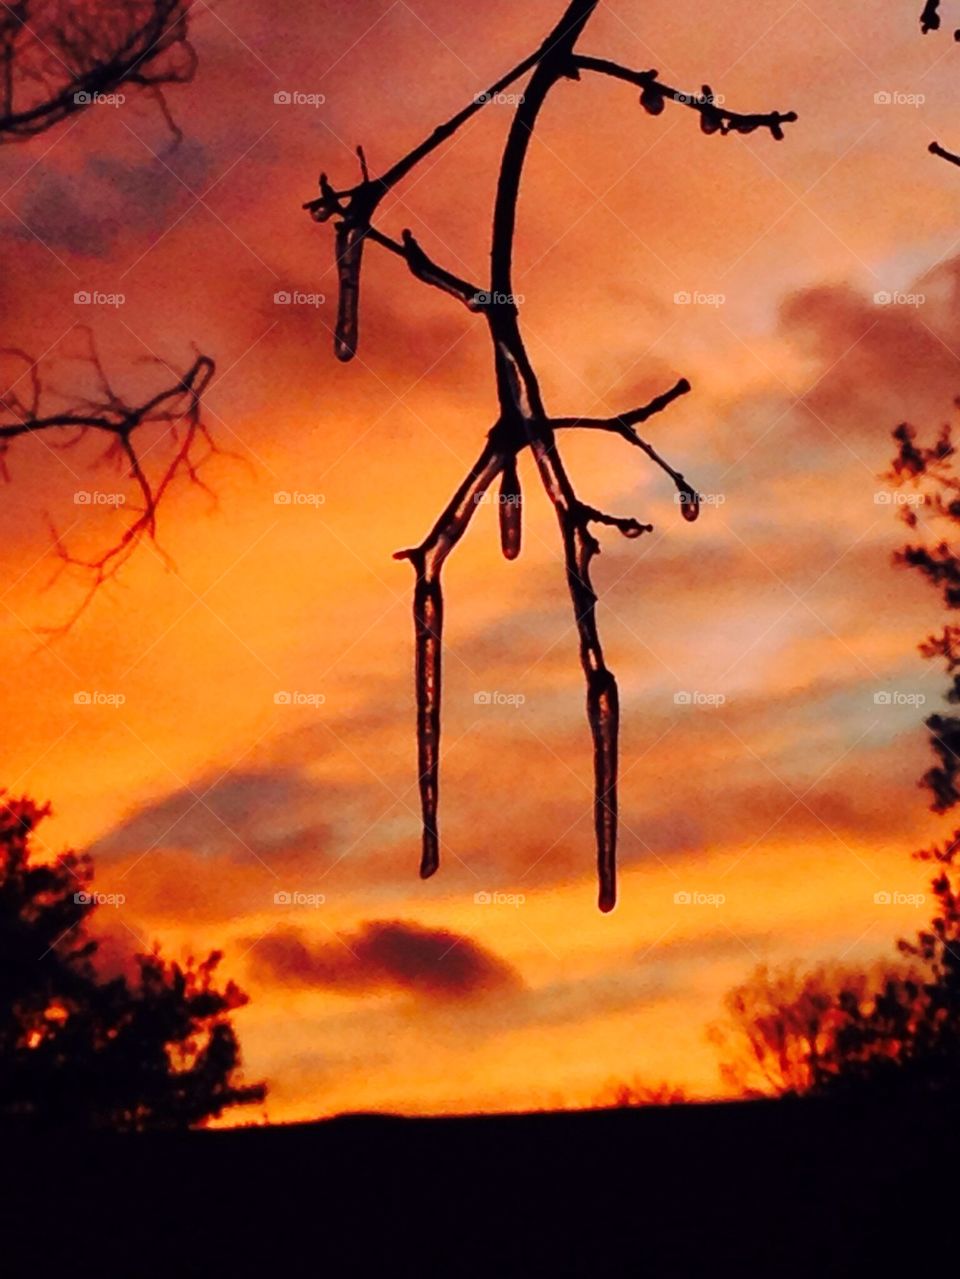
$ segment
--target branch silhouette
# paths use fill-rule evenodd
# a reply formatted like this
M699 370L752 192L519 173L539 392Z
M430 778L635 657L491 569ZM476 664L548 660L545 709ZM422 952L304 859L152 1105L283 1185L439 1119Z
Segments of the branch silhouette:
M0 479L9 480L7 457L13 442L28 435L54 436L47 447L68 450L93 434L106 439L102 462L118 464L132 481L140 500L119 537L94 559L71 554L56 528L52 528L55 550L64 567L75 566L91 573L90 586L76 611L58 631L68 629L89 604L99 585L116 574L144 537L155 541L159 506L172 483L181 476L214 497L200 474L201 466L219 450L202 417L202 398L216 369L211 357L198 353L189 367L181 373L162 363L166 383L150 397L138 401L126 398L113 387L89 331L86 360L91 367L94 385L91 398L76 398L64 407L56 403L62 397L47 389L38 363L22 348L5 348L0 352L25 366L22 375L0 395ZM158 431L170 446L158 465L147 466L147 453L157 455ZM152 438L141 447L140 440L150 431Z
M125 0L121 4L98 0L84 4L63 0L17 0L0 6L0 144L29 140L126 85L143 90L153 97L176 140L181 136L163 97L164 86L190 82L198 62L189 38L190 0Z
M610 911L616 903L617 765L619 712L617 682L605 662L596 619L597 597L589 575L592 561L601 548L592 527L613 527L633 539L653 528L633 518L609 515L583 502L577 495L560 456L555 433L563 428L612 431L646 453L677 484L683 517L694 521L701 505L695 489L633 430L691 389L685 378L648 404L610 419L550 416L543 402L538 381L523 340L513 286L513 256L518 197L530 140L548 94L562 80L580 80L583 74L600 74L640 88L640 104L649 114L660 115L668 100L697 112L704 133L749 133L762 128L779 140L796 113L741 114L719 107L709 86L689 95L660 82L656 71L634 71L607 60L579 55L574 48L600 0L571 0L558 23L538 48L382 174L371 179L362 147L356 148L362 177L357 185L337 190L321 172L319 196L303 205L318 223L335 219L335 248L340 287L334 351L345 362L357 353L361 262L367 241L401 257L417 280L446 292L486 320L492 342L499 414L477 459L421 544L396 553L413 564L419 783L423 821L421 876L431 876L439 866L438 802L443 604L441 573L444 562L465 533L478 503L500 477L500 544L507 560L520 552L522 496L517 471L517 454L528 448L558 520L587 693L587 713L594 749L594 816L601 911ZM419 163L494 98L527 72L532 72L516 109L500 163L493 220L490 285L482 289L436 263L406 229L398 241L372 224L380 201Z

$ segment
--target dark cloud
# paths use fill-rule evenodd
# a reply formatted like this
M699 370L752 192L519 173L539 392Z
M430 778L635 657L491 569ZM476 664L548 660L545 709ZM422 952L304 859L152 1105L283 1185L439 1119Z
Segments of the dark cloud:
M83 194L76 180L49 171L40 175L28 187L18 209L18 218L4 230L11 238L21 241L39 240L53 251L72 253L87 258L105 258L111 253L121 223L85 190Z
M16 240L39 240L58 253L75 254L82 258L110 259L121 238L144 245L153 243L210 183L210 160L203 146L188 141L159 159L144 149L134 158L117 159L101 153L90 157L78 175L39 170L25 182L17 219L4 230Z
M403 920L366 921L356 932L341 935L336 941L316 943L293 929L267 935L250 952L257 975L285 984L322 988L350 994L397 990L428 1001L463 1000L495 993L516 992L523 986L518 973L508 964L470 938L444 929L433 929Z
M179 789L137 810L88 849L95 858L146 852L153 849L186 848L211 857L248 855L250 849L265 858L304 846L305 841L320 849L329 843L329 831L318 819L329 805L331 797L322 795L319 787L294 769L266 769L262 770L234 770L214 779L199 778L190 786Z
M887 285L871 296L840 285L821 285L795 293L781 305L781 333L796 346L809 352L821 365L822 374L805 397L802 405L845 437L884 438L903 417L936 425L949 414L960 385L960 359L956 353L960 336L957 303L960 290L960 257L938 265L900 292Z

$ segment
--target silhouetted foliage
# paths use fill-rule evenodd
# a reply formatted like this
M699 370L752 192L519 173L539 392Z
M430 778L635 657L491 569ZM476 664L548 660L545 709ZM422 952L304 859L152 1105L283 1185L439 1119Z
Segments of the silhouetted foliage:
M370 176L363 148L357 148L362 180L337 190L321 172L319 197L304 205L318 223L335 219L335 250L340 289L334 348L337 358L348 362L357 352L362 254L370 242L404 259L415 278L449 294L486 321L492 344L499 413L480 455L425 539L395 557L410 560L416 575L414 604L419 782L423 823L421 876L430 877L439 867L438 803L443 603L441 576L443 563L462 537L487 490L500 478L500 540L504 557L512 561L520 552L522 496L516 466L517 455L529 447L545 491L557 515L586 685L587 714L594 746L594 818L601 911L612 910L616 900L616 857L619 706L616 679L606 665L597 626L597 597L590 578L591 562L601 549L592 529L602 524L632 539L652 530L652 525L603 513L579 499L561 459L556 437L558 429L573 428L611 431L642 451L674 480L684 518L695 520L701 503L695 490L636 433L635 427L691 389L685 378L649 404L610 419L553 416L547 410L521 331L513 275L514 237L522 175L533 133L548 95L559 84L597 73L640 89L639 104L648 115L659 116L669 100L696 111L704 134L747 134L766 129L775 140L783 138L783 124L797 119L795 113L740 114L719 106L708 84L698 93L684 93L660 81L656 70L633 70L606 59L580 55L576 47L600 0L570 0L559 22L538 48L377 178ZM518 99L499 169L493 219L489 286L469 282L435 263L406 229L398 241L372 224L380 202L426 157L528 71L532 73Z
M0 802L0 1122L8 1126L144 1129L184 1128L221 1115L229 1107L262 1101L266 1088L238 1082L239 1046L229 1015L248 1001L232 981L220 988L215 981L220 952L182 966L164 959L158 951L136 956L137 979L101 977L94 964L98 943L88 933L88 923L97 904L90 858L69 852L50 862L35 862L33 831L50 810L25 799Z
M0 143L27 140L126 86L146 91L156 99L170 128L179 136L163 97L163 86L188 82L196 69L196 56L188 38L191 0L15 0L0 6Z
M913 502L902 507L902 517L911 529L919 528L918 509L924 512L924 524L931 528L936 520L946 526L946 535L923 542L909 544L896 553L896 564L917 570L941 595L946 609L952 611L960 608L960 557L948 538L953 526L960 524L960 481L954 467L955 448L949 426L944 426L931 445L918 444L916 430L904 422L893 432L898 449L887 479L912 491ZM960 798L960 716L934 713L926 721L937 762L923 777L921 784L931 790L933 810L939 813L948 811ZM960 625L947 623L939 633L928 636L919 649L927 659L940 659L950 680L946 699L953 704L960 702Z
M598 1094L595 1105L602 1108L625 1109L649 1106L684 1105L689 1100L683 1088L671 1085L664 1081L654 1085L645 1083L637 1078L630 1081L612 1081Z
M934 910L930 923L913 938L898 941L901 965L873 975L820 967L800 976L795 968L774 975L762 968L727 997L727 1022L712 1031L726 1057L721 1066L726 1082L746 1093L896 1095L903 1093L956 1094L960 1086L960 885L957 869L960 829L946 843L919 850L912 855L936 869L931 885ZM949 427L944 427L931 445L920 444L914 427L902 423L893 433L898 449L886 479L907 489L902 515L910 529L919 528L918 510L925 512L925 522L960 523L960 482L954 468L955 451ZM960 802L960 717L935 713L925 720L938 763L925 773L920 784L930 791L933 811L943 814ZM919 571L940 593L947 610L960 609L960 554L945 537L906 546L894 556L896 564ZM949 624L919 645L925 658L941 660L950 682L946 696L951 703L960 703L960 626Z
M869 1093L908 1085L903 1068L921 1051L920 1025L924 1016L923 983L908 971L870 974L823 965L801 974L796 965L776 973L761 965L748 980L727 994L725 1020L711 1028L709 1036L721 1051L721 1077L729 1087L744 1096L829 1094L854 1089Z

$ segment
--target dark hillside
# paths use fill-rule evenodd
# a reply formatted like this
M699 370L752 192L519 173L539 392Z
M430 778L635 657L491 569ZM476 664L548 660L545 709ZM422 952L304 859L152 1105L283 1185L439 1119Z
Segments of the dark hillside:
M2 1178L3 1235L9 1275L224 1276L249 1273L282 1276L397 1274L490 1277L646 1275L845 1276L918 1268L956 1183L955 1113L930 1107L887 1110L783 1102L434 1120L355 1115L312 1125L154 1136L51 1139L6 1145Z

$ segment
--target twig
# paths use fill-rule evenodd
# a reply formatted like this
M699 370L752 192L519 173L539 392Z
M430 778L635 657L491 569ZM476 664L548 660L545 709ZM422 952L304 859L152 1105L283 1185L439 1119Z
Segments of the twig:
M361 183L338 191L321 173L320 196L304 205L318 223L335 218L340 302L334 349L340 359L350 359L356 353L359 274L366 240L405 260L415 278L447 293L486 319L493 347L499 414L480 456L422 543L396 555L413 563L416 576L414 603L419 778L423 819L422 876L432 875L439 865L438 778L441 713L443 599L440 573L447 557L463 536L477 505L500 476L500 534L502 553L511 561L520 553L522 496L515 459L528 447L558 519L587 692L587 713L594 743L594 812L601 911L611 910L616 900L618 693L615 678L605 664L596 618L597 597L590 579L590 563L601 548L590 526L603 524L632 539L653 528L633 518L612 516L580 501L567 474L556 444L556 430L574 428L612 431L642 451L678 485L684 518L696 519L700 502L696 491L633 429L691 389L685 378L641 408L609 419L549 416L543 402L538 381L523 341L512 280L514 237L519 190L530 140L546 98L557 83L591 71L638 85L645 110L658 115L668 99L698 111L705 133L747 133L763 128L779 140L783 125L796 119L795 113L740 114L720 107L707 85L695 96L660 83L654 71L635 72L607 60L577 56L574 47L600 0L570 0L560 21L536 50L378 178L370 178L361 152ZM490 286L485 290L438 265L406 230L399 242L373 225L373 215L386 193L486 103L528 71L533 71L516 108L501 161L493 219Z

